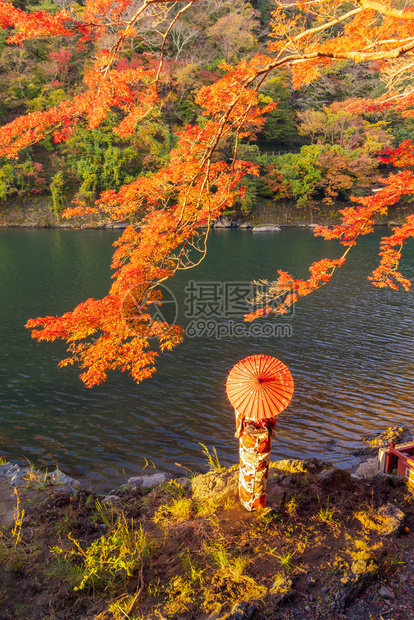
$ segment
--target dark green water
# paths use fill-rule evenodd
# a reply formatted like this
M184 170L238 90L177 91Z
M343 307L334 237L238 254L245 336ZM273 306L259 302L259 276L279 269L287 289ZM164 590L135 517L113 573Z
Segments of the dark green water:
M344 465L351 463L350 451L363 433L382 430L389 424L412 425L414 409L414 353L413 294L379 290L371 286L365 278L376 263L379 239L388 229L380 229L356 245L347 264L331 284L297 304L293 315L254 328L256 335L239 333L244 329L238 300L244 284L255 278L272 278L280 268L303 278L310 263L325 256L340 256L338 244L314 238L307 229L285 229L279 233L221 230L211 236L207 259L196 270L181 272L168 286L177 301L179 323L186 325L191 335L182 346L159 358L159 370L153 378L137 386L126 375L113 374L103 386L86 390L79 381L77 368L56 368L65 351L64 343L36 343L23 326L29 317L61 314L86 298L104 295L110 282L111 243L119 236L113 231L31 230L0 230L0 424L0 453L7 458L23 462L26 457L35 465L49 468L57 464L67 473L109 487L145 469L146 458L159 469L180 472L177 463L196 471L205 463L199 442L216 447L221 461L226 465L237 461L233 411L225 396L225 380L232 365L249 354L264 353L281 358L289 367L295 379L295 396L286 411L280 415L271 458L318 456ZM414 277L414 244L406 248L403 266L406 276Z

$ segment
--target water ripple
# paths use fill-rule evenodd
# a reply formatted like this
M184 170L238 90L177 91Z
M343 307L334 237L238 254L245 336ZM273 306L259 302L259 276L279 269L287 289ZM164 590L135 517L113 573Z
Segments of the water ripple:
M233 364L246 355L265 353L279 357L290 367L295 380L295 394L290 406L279 416L271 458L319 456L344 465L353 461L350 452L365 433L380 431L389 424L412 425L414 398L412 387L414 379L413 294L377 290L365 280L376 261L380 231L359 241L344 270L333 283L297 304L294 314L278 322L292 327L293 337L231 339L189 338L179 348L160 357L159 369L152 379L137 386L126 375L111 376L106 384L89 391L80 384L75 368L57 369L58 362L65 354L64 343L40 344L32 340L23 326L29 317L64 312L89 296L100 297L108 288L111 245L117 235L111 231L32 231L0 230L0 250L5 258L0 276L3 303L0 308L0 450L5 457L23 461L26 457L37 466L51 467L57 464L67 472L110 488L129 475L150 471L152 467L174 471L199 470L205 462L200 443L216 447L221 463L230 464L237 460L237 441L234 437L234 414L225 394L225 379ZM272 278L280 268L304 276L309 263L327 254L339 256L339 247L312 237L308 230L285 230L261 239L245 232L225 231L211 237L208 259L192 272L180 273L170 286L179 301L179 315L184 317L185 301L184 290L188 280L247 282L259 276ZM403 267L410 278L414 276L414 248L407 248Z

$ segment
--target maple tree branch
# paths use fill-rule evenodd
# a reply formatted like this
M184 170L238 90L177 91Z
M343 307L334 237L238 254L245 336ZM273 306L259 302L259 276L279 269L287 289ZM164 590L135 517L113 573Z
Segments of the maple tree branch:
M362 9L370 9L390 17L407 20L414 19L414 13L407 12L405 8L401 10L390 8L372 0L352 0L357 4L359 4ZM321 0L309 0L305 2L296 2L289 4L278 1L277 5L285 9L288 8L297 8L299 3L301 7L311 5L317 5L322 3Z
M363 61L399 58L414 49L414 37L409 44L400 47L393 50L385 50L377 52L373 52L337 51L319 51L304 53L296 52L270 63L263 69L258 71L256 75L261 75L265 72L280 67L289 63L295 65L311 60L319 58L346 59L353 60L358 63Z
M309 29L289 39L291 43L295 43L299 41L305 37L308 37L314 34L321 32L342 22L345 21L351 17L356 15L362 12L364 10L361 8L357 8L345 14L317 27Z
M414 12L410 12L405 9L399 10L390 8L372 0L353 0L358 4L365 9L371 9L380 13L387 16L407 20L414 20Z
M199 248L195 248L194 244L191 244L193 248L197 249L197 251L201 252L201 256L199 258L197 262L192 262L190 264L183 266L181 260L182 250L180 253L178 259L180 260L179 264L174 272L178 271L178 269L183 270L191 269L198 266L204 259L206 255L207 251L207 239L210 231L211 225L211 217L208 218L207 230L203 233L204 237L204 246L202 250ZM190 244L190 238L185 244Z
M393 72L392 73L389 80L391 82L399 75L412 68L414 68L414 62L412 62L407 65L403 66L399 69Z
M307 60L318 58L348 59L357 62L386 59L398 58L414 49L414 38L406 38L407 44L401 45L393 50L381 50L377 52L350 51L319 51L308 53L298 51L283 57L283 52L286 52L289 44L293 45L303 39L324 31L358 14L367 9L372 9L383 14L390 14L390 16L407 19L414 19L414 14L396 10L389 10L378 3L367 0L354 0L361 6L341 16L331 20L314 28L310 28L295 36L289 37L285 49L280 51L272 68L280 66L287 63L298 64ZM378 41L371 44L371 47L379 46L390 42L388 41ZM283 6L280 2L278 6Z
M105 75L121 51L128 35L127 32L129 28L133 27L135 23L150 5L157 4L165 4L167 5L171 3L169 0L144 0L143 4L128 22L123 22L122 25L126 25L125 31L119 38L111 49L111 53L114 58L107 65L104 71L104 75ZM159 69L157 74L156 83L158 80L159 74L162 68L164 55L165 43L167 37L171 29L176 21L188 8L194 4L197 0L192 0L182 9L181 9L171 22L165 34L160 34L163 38L163 42L161 50ZM121 22L112 22L108 25L121 25ZM178 2L183 2L187 0L175 0L173 6Z
M345 52L316 52L313 56L314 58L318 57L322 57L338 59L348 59L353 60L358 63L360 62L367 61L387 59L395 59L404 55L414 49L414 36L410 43L399 47L393 50L384 50L377 52L355 52L351 51ZM299 60L292 62L293 65L303 61ZM305 60L312 57L310 54Z
M398 93L392 96L388 97L383 100L384 103L388 103L394 100L401 99L403 99L414 93L414 88L411 90L409 90L402 93ZM413 65L414 67L414 62Z
M401 44L403 43L412 41L413 37L408 37L404 39L399 38L389 39L382 39L377 41L373 41L366 49L373 48L380 45L384 45L392 43L396 43Z
M153 81L158 84L159 77L163 66L165 50L166 41L169 33L176 22L181 16L184 12L188 10L197 0L190 0L190 2L180 10L170 23L166 31L163 36L163 41L161 49L160 58L159 64L155 80Z

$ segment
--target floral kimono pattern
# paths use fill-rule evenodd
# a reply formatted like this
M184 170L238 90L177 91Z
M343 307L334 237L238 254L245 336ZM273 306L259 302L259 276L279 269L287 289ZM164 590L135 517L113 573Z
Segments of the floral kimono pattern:
M242 420L236 410L236 424L237 428L236 437L239 436L239 458L240 462L238 491L240 500L243 506L249 511L264 508L266 501L266 490L269 467L271 447L271 438L275 424L275 419L259 421Z
M240 460L239 481L239 497L243 506L249 511L265 507L266 499L266 490L269 467L271 444L271 438L267 429L265 429L261 432L253 435L249 434L244 434L240 437L239 444L239 456Z

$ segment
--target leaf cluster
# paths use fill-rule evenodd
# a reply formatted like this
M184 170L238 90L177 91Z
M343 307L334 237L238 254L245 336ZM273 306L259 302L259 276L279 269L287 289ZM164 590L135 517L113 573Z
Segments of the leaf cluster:
M61 317L43 317L27 322L38 340L66 339L70 355L62 364L80 363L86 385L97 385L114 369L128 371L137 382L152 375L157 354L178 345L183 335L179 328L151 318L151 311L160 301L157 284L198 263L206 254L206 237L214 219L246 197L245 212L254 199L252 179L260 174L260 167L240 155L244 144L261 135L279 141L278 124L286 124L288 135L294 136L286 79L281 71L289 70L294 90L306 88L338 63L362 63L385 81L386 89L374 99L360 100L300 113L302 137L310 142L297 154L289 154L267 173L278 191L308 204L320 196L329 202L378 181L375 154L388 146L382 161L397 171L382 180L379 192L358 199L350 196L355 205L342 210L342 222L331 229L318 227L315 234L338 240L346 248L339 258L311 264L309 280L298 280L283 272L268 290L269 299L281 299L276 308L266 305L248 318L286 311L290 304L328 282L360 235L370 233L376 216L386 214L389 207L413 192L413 145L407 140L393 150L386 126L374 116L391 110L407 118L414 116L411 80L414 44L412 6L401 10L398 2L363 0L353 3L329 0L292 6L278 5L272 13L267 50L258 39L260 24L254 9L247 2L220 3L214 0L191 0L186 4L156 0L148 0L137 7L127 1L93 0L56 11L22 9L0 0L0 25L7 33L7 46L23 44L13 64L24 97L38 100L28 113L16 116L0 128L0 155L12 159L38 143L59 145L66 142L67 166L78 179L82 196L90 202L66 212L66 216L94 213L105 221L127 221L131 223L117 243L113 261L114 283L104 300L88 300ZM372 280L376 285L408 288L408 281L397 271L402 246L413 234L413 222L409 220L380 245L381 263ZM48 88L23 80L25 63L33 62L25 46L34 41L58 37L68 43L48 54L44 71L49 74ZM183 67L200 39L209 56L203 83ZM94 53L84 66L81 83L71 62L76 55L72 43ZM141 140L148 156L136 156ZM344 79L337 71L329 79ZM184 88L178 83L191 75ZM226 58L219 64L217 50ZM57 203L59 190L55 182L54 190ZM132 317L133 299L138 312Z

